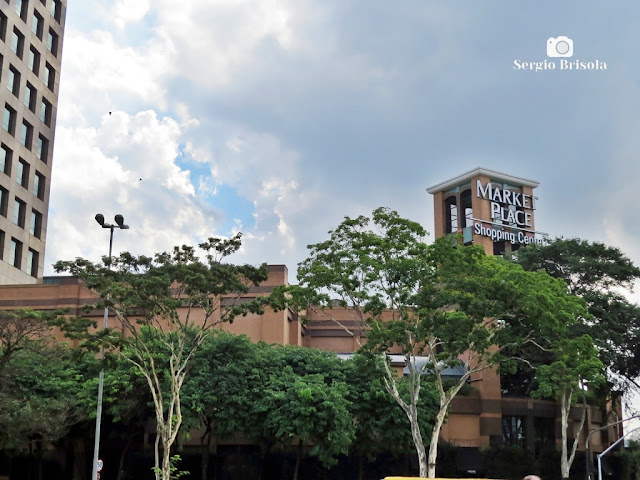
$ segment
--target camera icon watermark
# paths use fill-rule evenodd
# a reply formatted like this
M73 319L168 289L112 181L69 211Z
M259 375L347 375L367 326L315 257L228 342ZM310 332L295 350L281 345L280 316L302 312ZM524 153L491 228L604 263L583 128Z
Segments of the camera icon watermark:
M547 56L552 58L565 57L573 57L573 40L565 36L559 36L555 38L551 37L547 40Z

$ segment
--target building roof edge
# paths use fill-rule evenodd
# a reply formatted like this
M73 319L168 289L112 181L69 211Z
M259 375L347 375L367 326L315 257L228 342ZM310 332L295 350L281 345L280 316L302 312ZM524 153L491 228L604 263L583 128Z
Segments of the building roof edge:
M437 184L426 189L428 193L433 194L459 185L464 182L471 180L471 178L481 175L485 175L498 180L517 185L527 186L533 188L539 187L539 182L534 180L507 174L486 168L482 167L478 167L456 177Z

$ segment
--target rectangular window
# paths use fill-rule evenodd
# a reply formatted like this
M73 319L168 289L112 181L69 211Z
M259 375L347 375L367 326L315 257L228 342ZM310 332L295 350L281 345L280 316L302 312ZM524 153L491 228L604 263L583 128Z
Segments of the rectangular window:
M28 9L28 0L16 0L15 10L18 15L22 20L26 22Z
M57 56L58 42L58 35L50 28L48 33L47 40L47 49L55 56Z
M2 12L0 12L0 38L4 43L6 40L6 35L8 19L6 15Z
M0 186L0 215L7 217L8 197L8 190Z
M55 20L59 23L61 18L61 4L59 0L52 0L51 7L50 11Z
M11 45L11 49L13 53L15 53L18 57L22 59L23 50L24 44L24 36L14 27L12 35Z
M53 91L55 83L55 71L51 65L47 62L45 65L44 79L43 79L46 86L52 91Z
M36 147L36 154L39 159L45 163L47 162L49 143L48 139L39 134Z
M37 36L41 41L43 36L43 30L44 20L42 16L38 12L34 10L32 21L32 33Z
M14 205L12 221L14 224L24 229L25 221L26 207L26 203L16 197L14 200Z
M32 45L30 48L28 56L28 66L31 71L37 76L39 73L40 54L34 46Z
M12 236L11 240L9 254L9 263L15 267L19 269L21 267L22 247L22 243L14 238Z
M35 113L35 109L37 93L36 88L28 82L27 82L25 90L24 101L24 105L30 110Z
M44 200L45 181L45 177L40 173L36 171L34 178L33 191L33 195L39 199Z
M19 97L20 81L20 73L11 65L8 70L7 79L7 85L6 83L7 88L14 96Z
M51 126L52 108L52 104L43 97L41 103L40 120L45 124L50 127Z
M29 172L30 166L24 159L20 158L17 164L16 175L16 182L24 188L28 188Z
M0 230L0 260L4 259L3 258L4 253L5 233L4 231Z
M525 417L521 416L502 416L503 445L516 445L522 447L526 447L526 438Z
M25 272L34 277L37 277L39 255L39 253L29 247L27 254L27 263L26 267Z
M15 135L16 111L6 104L5 106L3 118L3 129L12 135Z
M29 233L37 238L40 238L41 234L42 218L42 214L32 209L30 221L30 226Z
M21 125L20 139L20 143L27 148L30 149L32 144L33 129L32 125L25 120L24 119Z
M2 144L0 148L0 172L10 176L11 171L12 151L6 145Z

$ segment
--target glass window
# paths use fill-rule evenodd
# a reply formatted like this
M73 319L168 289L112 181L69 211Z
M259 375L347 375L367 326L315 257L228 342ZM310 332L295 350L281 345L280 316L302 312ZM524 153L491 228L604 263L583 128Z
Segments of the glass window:
M6 145L2 144L0 148L0 172L9 175L11 170L11 164L12 152Z
M25 216L26 204L21 200L15 197L14 201L14 205L12 221L14 224L24 229L25 220Z
M11 48L12 52L16 54L19 58L23 58L22 57L24 42L24 37L14 26L11 42Z
M525 447L526 434L525 421L525 417L521 416L502 416L503 443L505 445L516 445L521 447Z
M28 58L28 66L31 71L36 75L38 75L39 71L40 54L35 48L34 46L31 46L29 51Z
M36 210L32 210L31 215L30 222L30 226L29 233L37 238L40 238L41 233L42 217L41 213L37 212Z
M44 19L39 14L36 10L34 12L32 20L32 32L41 40L42 40L43 30Z
M51 114L52 106L50 102L49 102L44 98L42 98L41 103L40 120L48 126L51 126Z
M16 197L13 202L13 216L11 220L14 224L20 226L18 227L24 228L24 216L26 205L23 201Z
M33 112L35 112L35 106L37 93L35 87L28 82L27 83L25 91L24 103L27 108Z
M4 231L0 230L0 260L4 259L3 258L4 251L5 233Z
M13 135L15 134L15 122L16 112L12 108L5 104L5 108L3 116L3 126L4 130Z
M28 5L28 0L16 0L15 9L16 13L20 16L23 21L26 21L27 17Z
M32 137L33 131L33 127L24 119L21 125L20 138L20 143L27 148L31 148Z
M42 200L44 197L45 177L41 173L37 172L34 177L33 192L34 196Z
M9 263L19 269L21 265L22 247L22 243L12 237L10 245L9 258Z
M8 190L0 186L0 215L1 215L5 217L7 216L8 194Z
M29 249L27 253L27 263L26 267L25 272L34 277L37 277L38 265L39 253L32 249Z
M47 139L40 134L38 137L36 148L36 153L37 157L45 163L47 163L48 147L49 143Z
M25 160L21 158L17 165L16 178L16 182L23 187L26 188L28 187L29 174L30 166Z
M50 9L51 14L55 19L56 21L60 22L61 14L61 5L59 0L52 0L51 6Z
M20 73L12 66L10 66L7 73L7 89L17 97L19 97L20 77Z
M47 49L55 56L57 56L58 36L52 29L49 29L48 35L47 38Z
M0 40L5 41L6 41L6 36L7 26L8 20L6 15L2 12L0 12Z
M48 63L46 63L45 68L44 79L43 79L45 84L49 89L53 91L55 80L55 71L52 66Z

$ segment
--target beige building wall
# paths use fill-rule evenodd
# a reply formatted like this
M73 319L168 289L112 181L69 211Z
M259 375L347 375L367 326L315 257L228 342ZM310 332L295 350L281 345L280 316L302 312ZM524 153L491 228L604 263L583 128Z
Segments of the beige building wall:
M0 113L2 120L0 135L0 284L35 283L42 279L44 262L51 174L66 10L66 0L5 0L0 3Z

